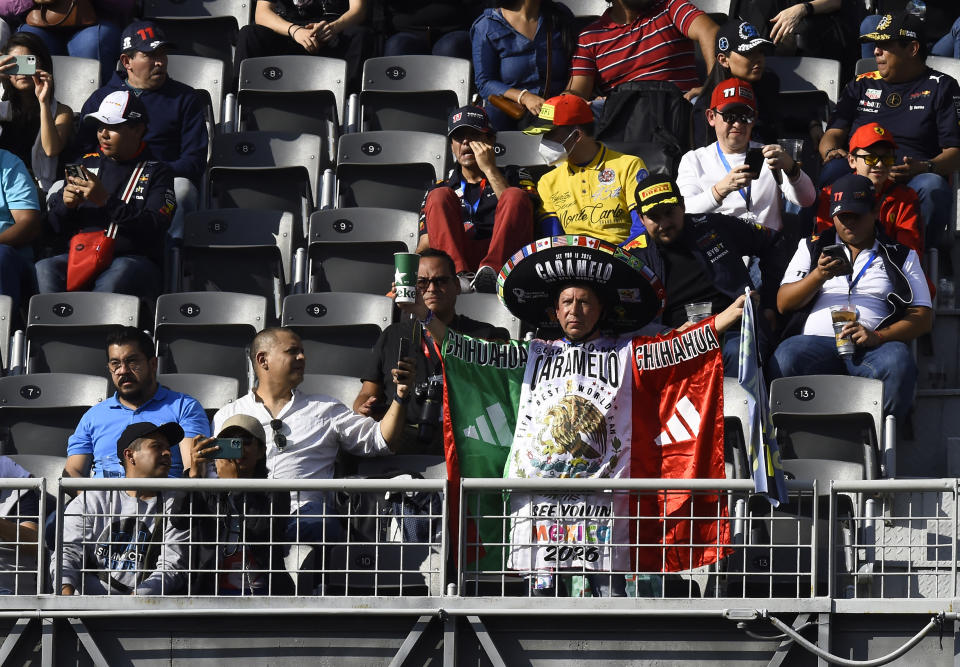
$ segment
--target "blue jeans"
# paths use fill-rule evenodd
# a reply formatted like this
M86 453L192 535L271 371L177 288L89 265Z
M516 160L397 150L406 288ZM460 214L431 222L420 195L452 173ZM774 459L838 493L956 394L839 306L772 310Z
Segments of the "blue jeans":
M472 49L469 34L466 30L457 30L443 35L431 46L429 39L425 33L399 32L388 38L384 46L384 56L413 55L433 55L460 58L470 60L472 56Z
M112 74L119 58L122 26L102 19L98 24L74 31L38 28L24 24L18 30L36 34L45 44L52 55L65 55L95 59L101 63L101 83L107 82Z
M953 24L950 30L934 44L930 51L930 55L947 57L960 58L960 17ZM866 34L875 30L882 16L874 14L866 17L862 22L860 28L860 34ZM874 43L861 44L861 58L871 58L874 54Z
M851 357L842 358L837 354L835 338L826 336L797 335L786 339L777 347L768 366L770 379L803 375L834 374L872 378L882 381L884 393L884 414L893 414L901 421L911 409L917 377L917 368L909 348L905 343L897 341L886 342L875 348L863 348L859 346Z
M161 269L151 260L146 257L137 255L127 255L114 258L109 267L95 279L91 291L117 293L133 295L148 300L154 300L159 293L162 276ZM66 277L68 261L68 254L61 254L36 262L36 268L39 293L62 292L66 290Z
M22 300L26 300L36 292L36 283L33 263L25 257L21 251L11 246L4 244L0 244L0 294L10 296L13 301L13 306L15 310L20 306Z
M340 518L334 515L333 505L332 501L315 500L307 502L291 515L286 528L285 541L296 542L303 544L317 544L343 541L344 533ZM328 504L331 510L329 516L327 510Z

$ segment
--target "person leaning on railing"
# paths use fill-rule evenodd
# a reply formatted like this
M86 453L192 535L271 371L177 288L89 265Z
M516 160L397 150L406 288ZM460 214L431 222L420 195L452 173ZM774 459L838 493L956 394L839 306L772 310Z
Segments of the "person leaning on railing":
M283 568L282 543L290 510L290 495L285 492L229 491L225 493L195 493L192 499L193 516L210 515L193 524L193 541L204 545L201 567L210 571L201 573L195 592L202 594L231 595L288 595L293 593L293 582ZM267 479L265 432L255 417L238 413L225 421L216 438L238 439L242 441L242 456L236 459L215 458L220 449L213 439L194 440L192 466L186 473L191 478L205 478L212 462L220 479Z

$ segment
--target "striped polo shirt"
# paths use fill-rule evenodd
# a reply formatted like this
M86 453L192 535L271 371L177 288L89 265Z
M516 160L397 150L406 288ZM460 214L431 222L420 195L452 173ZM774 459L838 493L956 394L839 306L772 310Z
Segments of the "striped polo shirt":
M595 22L587 26L579 36L577 49L571 64L571 76L592 76L604 95L620 84L637 80L656 80L672 82L685 92L700 84L696 71L693 44L687 36L690 26L696 18L704 13L686 0L661 0L640 15L631 24L621 25L610 21L610 8Z

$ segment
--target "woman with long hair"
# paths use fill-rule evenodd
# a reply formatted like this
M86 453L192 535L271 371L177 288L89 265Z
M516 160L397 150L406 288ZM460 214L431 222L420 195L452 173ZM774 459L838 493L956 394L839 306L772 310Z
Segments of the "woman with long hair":
M43 41L35 35L25 32L19 32L12 35L3 50L4 56L0 58L0 147L20 157L34 176L43 191L48 191L53 183L61 178L58 163L61 152L68 146L74 131L73 112L70 107L56 100L51 57ZM33 55L36 59L36 75L4 74L15 67L15 56Z

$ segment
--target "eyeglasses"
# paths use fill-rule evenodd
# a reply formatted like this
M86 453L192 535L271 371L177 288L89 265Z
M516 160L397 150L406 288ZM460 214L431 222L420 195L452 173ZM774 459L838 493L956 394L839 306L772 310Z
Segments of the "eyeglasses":
M416 284L417 288L425 292L431 284L437 288L442 289L449 285L453 278L449 276L438 276L433 278L418 277Z
M270 421L270 426L273 431L273 441L278 450L282 451L287 444L287 438L281 431L283 424L282 420L278 419L274 419Z
M868 166L872 167L880 163L887 167L892 167L896 161L895 156L889 155L880 156L867 153L855 153L854 156L863 160Z
M145 359L142 357L129 357L121 360L115 359L110 360L107 365L111 373L115 374L125 366L128 369L133 372L139 372L143 367Z
M737 122L748 125L754 123L755 117L752 113L746 112L723 112L716 110L714 111L723 118L724 122L731 125Z

